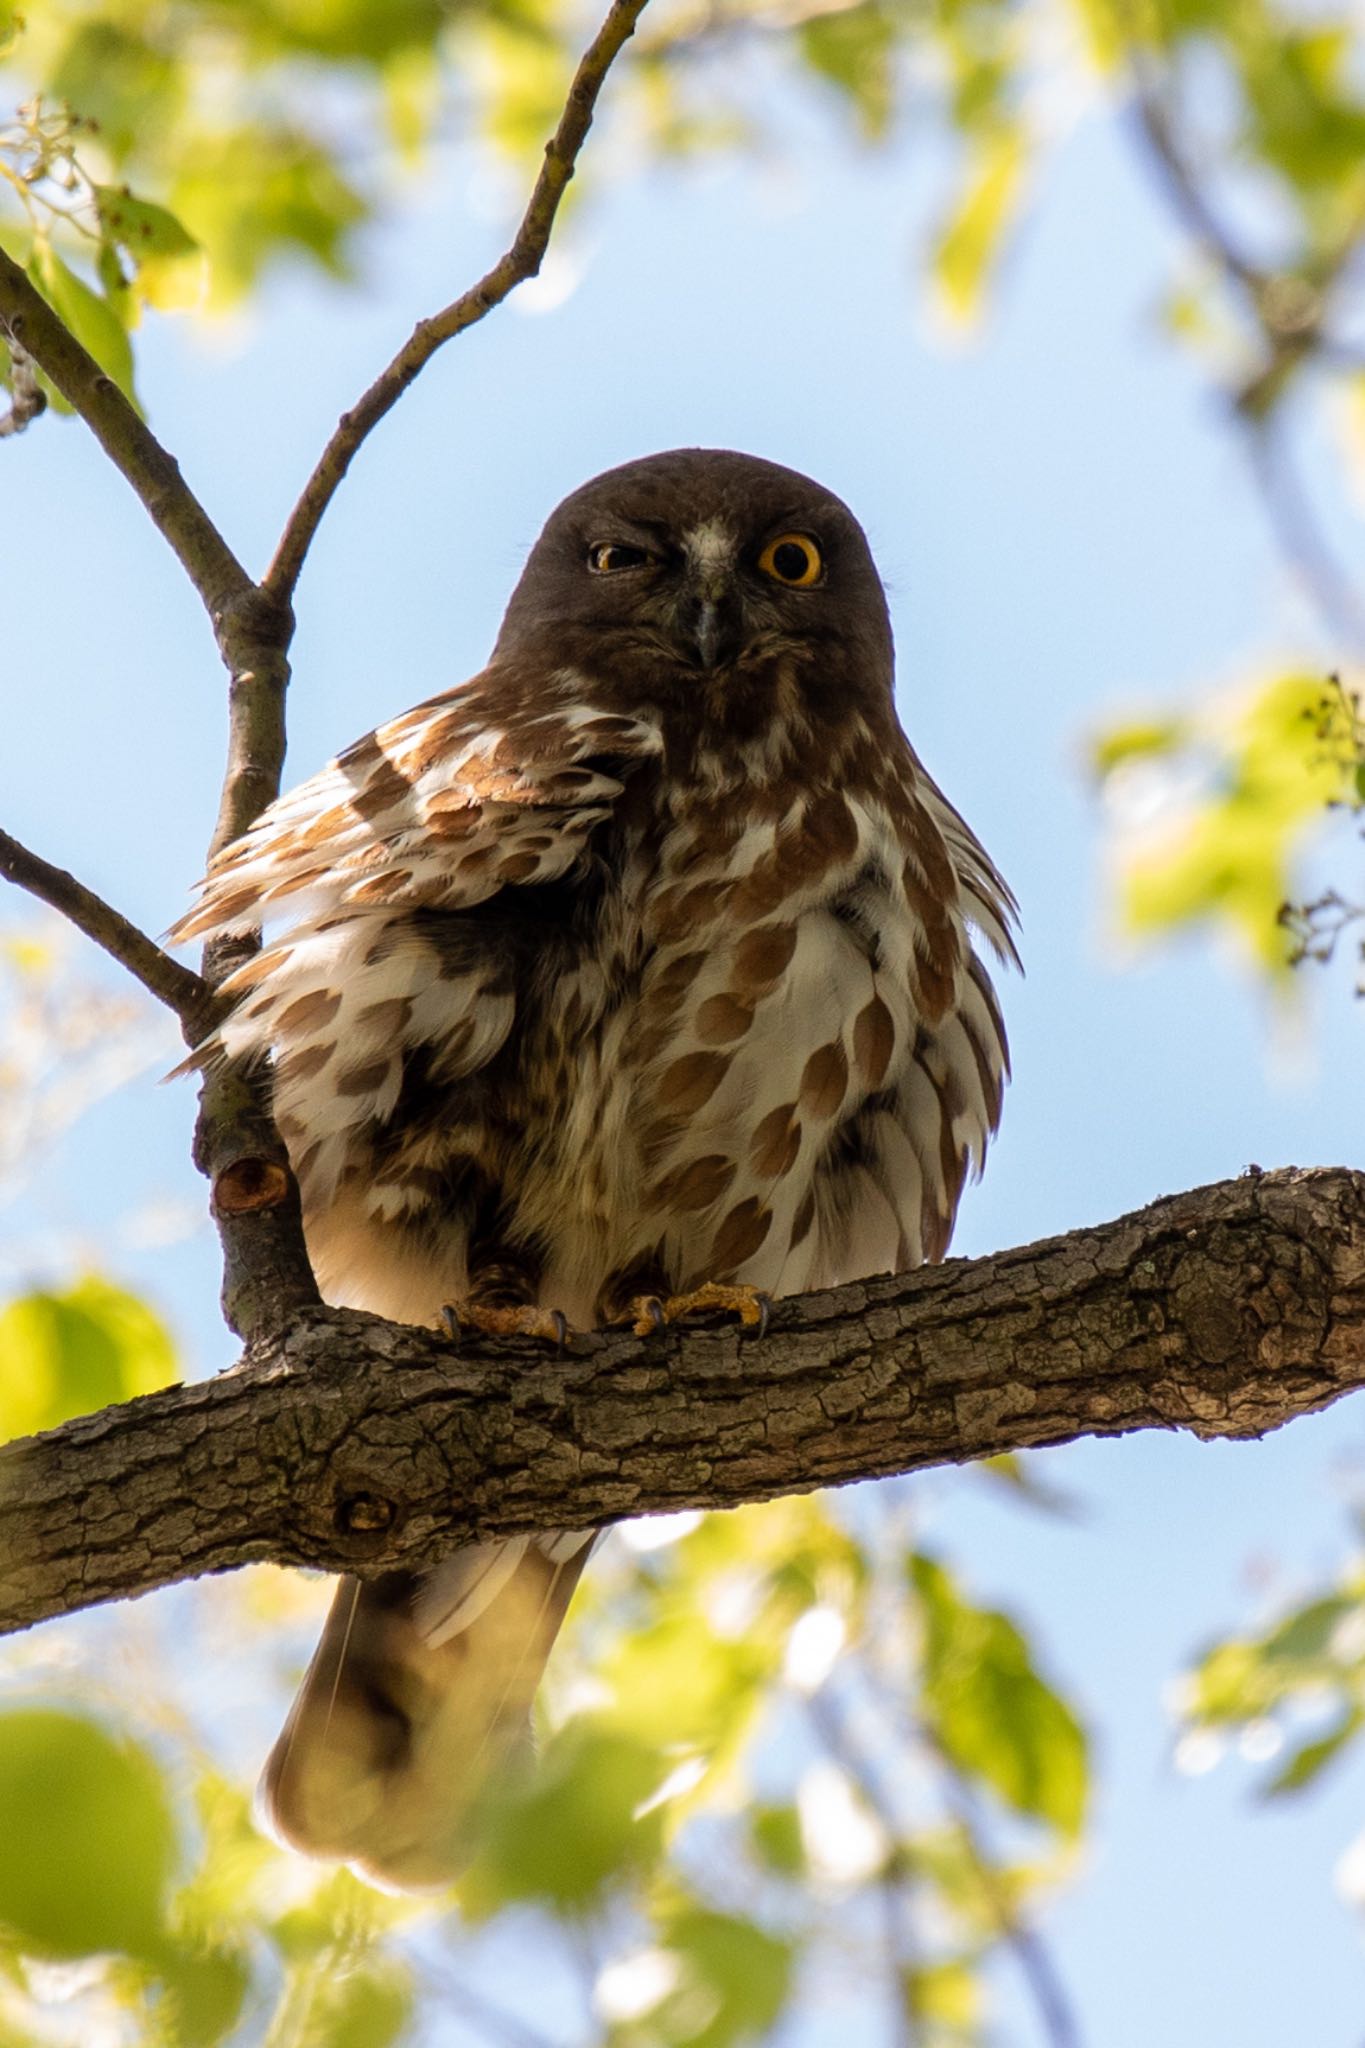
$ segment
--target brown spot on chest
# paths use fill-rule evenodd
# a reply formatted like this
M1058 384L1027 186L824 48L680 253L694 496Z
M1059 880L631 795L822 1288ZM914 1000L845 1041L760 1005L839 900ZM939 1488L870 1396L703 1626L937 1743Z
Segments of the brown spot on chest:
M867 1090L872 1091L880 1086L890 1062L895 1042L894 1022L887 1007L880 997L874 997L859 1014L854 1024L853 1043L854 1057Z
M729 1277L761 1248L771 1228L772 1213L762 1207L758 1197L748 1197L729 1212L717 1230L704 1278L722 1280Z
M705 1044L727 1043L745 1035L753 1023L753 1008L730 994L718 994L705 1000L697 1009L694 1020L696 1035Z
M755 1173L765 1180L771 1181L783 1176L795 1165L801 1147L801 1126L796 1117L796 1103L781 1105L766 1115L755 1128L750 1143L750 1161Z
M701 1108L712 1096L731 1065L731 1054L716 1052L698 1052L685 1055L672 1063L664 1072L658 1085L656 1099L660 1108L674 1114L689 1114Z
M756 996L768 993L777 983L792 958L797 942L796 926L789 924L761 925L746 933L735 947L731 977L731 989L738 995Z
M836 1040L826 1044L810 1055L803 1070L799 1091L801 1104L812 1116L833 1117L842 1104L848 1082L848 1061L842 1043Z

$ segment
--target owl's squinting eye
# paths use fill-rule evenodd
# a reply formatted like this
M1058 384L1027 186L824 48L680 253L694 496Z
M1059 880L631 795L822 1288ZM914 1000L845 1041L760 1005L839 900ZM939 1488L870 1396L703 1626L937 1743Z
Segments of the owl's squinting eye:
M794 588L807 588L815 584L822 574L823 563L819 547L811 537L798 533L784 533L768 543L759 557L758 564L761 571L778 582Z
M627 544L603 542L589 545L587 558L590 571L596 574L611 574L626 570L643 568L652 565L656 557L644 548Z

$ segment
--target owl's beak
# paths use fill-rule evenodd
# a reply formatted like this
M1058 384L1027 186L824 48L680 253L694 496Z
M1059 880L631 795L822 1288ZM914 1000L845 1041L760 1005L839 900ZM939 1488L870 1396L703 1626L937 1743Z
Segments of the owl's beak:
M747 638L738 594L729 584L689 593L678 620L680 642L698 667L711 673L728 664L741 653Z

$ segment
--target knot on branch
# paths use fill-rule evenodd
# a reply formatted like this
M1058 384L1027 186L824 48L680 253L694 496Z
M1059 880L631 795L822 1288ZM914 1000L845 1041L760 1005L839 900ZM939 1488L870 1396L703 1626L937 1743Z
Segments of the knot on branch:
M271 1160L260 1158L245 1158L234 1161L217 1176L212 1193L212 1205L215 1215L234 1216L281 1206L290 1195L290 1177L285 1167Z

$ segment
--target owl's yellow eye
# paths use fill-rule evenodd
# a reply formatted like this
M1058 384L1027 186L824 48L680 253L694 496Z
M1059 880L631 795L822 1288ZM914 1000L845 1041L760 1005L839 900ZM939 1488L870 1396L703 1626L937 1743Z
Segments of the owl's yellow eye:
M603 542L590 545L588 552L588 567L594 573L603 575L649 566L656 558L646 549L628 544Z
M758 566L767 575L779 582L793 588L807 588L818 582L823 570L823 562L817 543L809 536L797 533L785 533L768 543L759 558Z

